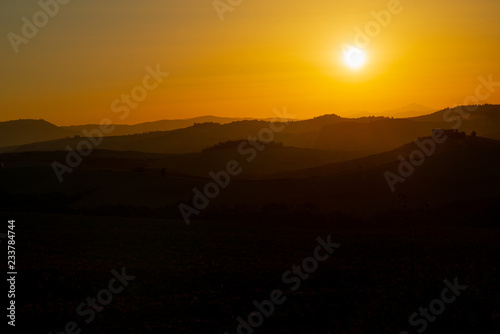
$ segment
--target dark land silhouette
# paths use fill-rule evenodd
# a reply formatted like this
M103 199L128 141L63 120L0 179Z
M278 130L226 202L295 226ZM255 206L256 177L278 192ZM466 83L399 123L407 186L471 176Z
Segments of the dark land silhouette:
M273 289L282 288L281 273L312 254L318 236L330 236L342 246L301 284L301 289L286 293L287 302L277 308L254 333L384 333L417 332L408 322L409 316L440 296L444 280L457 279L470 287L429 326L425 333L495 333L500 331L499 287L500 187L500 106L483 105L455 130L444 120L447 109L425 116L403 119L372 117L349 119L329 114L308 120L292 121L271 142L261 141L250 143L247 139L269 125L269 121L237 120L225 123L169 124L181 128L160 130L147 127L124 128L108 137L59 182L52 165L54 161L65 163L68 145L74 147L85 138L77 133L92 127L56 127L44 121L17 121L0 123L0 210L4 219L16 219L16 232L19 243L19 315L27 331L60 333L68 321L78 321L84 333L236 333L237 319L254 311L253 300L265 300ZM111 270L123 267L136 279L89 325L74 312L77 305L106 286ZM192 205L195 194L215 179L209 173L221 173L233 159L242 168L199 213L191 215L187 226L178 205ZM409 162L418 150L423 153L392 191L385 176L388 171L399 176L402 160ZM240 146L256 148L254 161L237 150ZM443 128L447 139L439 143L432 141ZM22 142L17 132L32 131Z
M453 120L459 114L446 109L424 116L398 119L382 117L343 118L334 114L320 116L313 119L289 122L283 131L275 134L274 141L293 147L325 150L356 151L365 154L378 153L394 149L420 137L428 136L433 128L442 128L447 129L458 124L460 130L469 133L475 131L479 136L497 139L500 127L500 106L494 105L477 106L477 111L471 112L472 117L462 119L459 124ZM134 126L117 126L116 130L109 134L98 148L117 151L132 151L156 153L190 153L199 152L208 146L231 140L245 140L250 136L254 136L263 128L268 126L270 120L237 120L209 117L182 121L163 121L141 124ZM100 125L92 125L69 127L56 127L43 121L14 121L0 123L0 128L14 128L9 137L4 140L0 133L0 152L45 151L65 150L68 145L74 149L83 136L81 130L86 130L91 133L93 129L98 129ZM24 138L23 133L40 133L44 135L35 141L30 137ZM28 141L33 143L13 145L13 142ZM49 137L47 127L53 130ZM46 141L57 137L61 139ZM72 136L67 135L71 129ZM457 108L465 109L466 105ZM169 131L158 131L164 129ZM124 131L124 135L119 134Z

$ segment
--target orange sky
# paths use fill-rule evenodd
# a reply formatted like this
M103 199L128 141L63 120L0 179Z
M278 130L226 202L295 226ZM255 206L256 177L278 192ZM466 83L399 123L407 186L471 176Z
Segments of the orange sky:
M95 123L107 117L118 123L136 123L161 119L184 118L205 115L244 117L273 117L272 108L285 106L300 119L327 113L346 115L353 111L379 112L414 103L440 108L462 104L467 96L474 94L480 76L491 75L500 82L500 27L498 20L500 0L448 0L438 2L425 0L401 1L399 14L391 14L390 22L369 38L369 45L364 48L368 59L363 68L353 71L343 63L340 44L354 44L356 26L362 30L374 19L371 12L387 10L389 1L370 0L346 2L321 0L305 2L246 0L225 14L222 22L211 1L152 0L145 2L125 0L96 1L71 1L60 8L27 44L19 44L17 54L7 34L22 35L23 15L30 20L40 9L37 1L6 1L1 4L0 25L5 37L0 47L0 65L2 76L0 94L0 121L23 118L42 118L58 125ZM143 83L147 65L154 68L157 64L170 75L123 119L111 109L112 102ZM500 88L487 99L483 103L500 103Z

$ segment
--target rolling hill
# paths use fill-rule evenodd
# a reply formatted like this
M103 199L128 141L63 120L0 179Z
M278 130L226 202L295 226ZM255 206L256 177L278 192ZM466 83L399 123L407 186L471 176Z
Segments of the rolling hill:
M82 130L90 131L99 128L99 124L94 124L67 126L57 126L44 120L39 120L27 119L25 120L16 120L4 122L0 122L0 147L17 146L32 143L78 136L82 136ZM171 120L162 120L151 122L147 122L134 125L125 125L117 124L113 125L115 128L111 135L114 136L122 136L134 134L163 131L168 131L192 126L197 123L211 123L209 122L224 124L245 120L252 120L249 118L233 118L210 116L204 116L189 119Z
M146 122L133 125L129 125L115 124L115 129L112 134L114 136L119 136L152 132L163 131L167 131L184 128L192 126L196 123L211 123L209 122L224 124L245 120L252 120L249 118L234 118L210 116L202 116L188 119L161 120L152 122ZM99 124L87 124L85 125L61 126L61 128L80 133L82 130L89 129L99 128Z
M456 121L450 122L445 121L446 117L450 118L457 115L452 110L446 109L429 115L415 118L401 119L393 119L381 117L366 117L355 119L347 119L334 115L326 115L307 120L289 122L282 132L276 133L274 140L288 146L300 148L343 151L351 151L366 154L374 154L392 150L419 137L428 136L433 128L450 128L457 125ZM247 120L225 124L211 123L201 123L185 128L168 131L162 131L131 135L106 137L97 148L107 150L136 151L154 153L174 154L199 152L205 147L229 140L243 140L251 136L256 136L262 129L270 127L267 121ZM459 130L469 132L476 131L478 135L495 137L500 131L500 106L486 105L471 113L471 117L460 121ZM67 146L75 148L82 139L75 137L3 148L0 152L49 151L65 150Z
M61 128L44 120L23 119L21 120L10 121L4 122L0 122L0 147L4 147L22 145L36 142L47 141L76 135L78 133L71 130Z
M482 212L489 212L500 203L500 180L497 176L500 159L500 142L485 138L467 136L464 140L450 139L443 144L403 183L397 184L396 192L392 193L383 174L387 171L397 173L399 162L397 158L400 154L405 157L416 148L415 143L409 143L393 151L367 157L315 166L293 171L287 170L286 162L305 158L296 151L270 151L253 165L239 156L239 161L244 172L210 202L210 210L206 213L226 215L254 216L263 210L278 213L292 219L296 213L293 208L303 208L306 222L309 215L326 214L334 212L343 215L352 215L369 219L401 210L399 194L403 194L417 205L424 202L433 210L455 217L457 205L471 214L458 217L464 223L474 215L481 219ZM182 202L188 203L192 200L194 188L202 189L210 180L201 170L218 172L224 168L226 159L234 157L227 152L217 151L210 156L202 157L204 153L179 157L170 157L139 153L132 153L125 168L119 169L112 166L121 164L118 160L126 158L125 152L98 152L94 161L90 160L65 178L63 183L58 182L50 165L51 161L64 158L64 152L32 152L27 159L26 153L1 154L0 158L5 162L5 167L0 170L0 194L4 205L22 206L24 210L89 210L102 213L129 214L134 207L146 214L153 212L180 217L177 205ZM170 172L163 176L157 166L165 164L167 160L185 170L189 170L193 175ZM138 170L129 168L148 161L150 169ZM257 179L255 174L264 171L280 171ZM186 167L191 164L200 164L201 168ZM218 161L216 166L206 161ZM40 158L47 153L50 157ZM305 151L301 154L312 154Z

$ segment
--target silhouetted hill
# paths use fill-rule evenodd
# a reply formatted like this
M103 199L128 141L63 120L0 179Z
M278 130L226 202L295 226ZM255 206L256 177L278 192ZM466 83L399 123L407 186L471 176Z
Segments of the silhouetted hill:
M488 137L499 132L500 128L500 105L483 105L479 106L458 106L455 108L449 108L427 115L408 119L410 120L420 122L430 122L441 123L439 127L445 127L449 128L454 125L459 125L460 131L465 131L467 132L476 131L479 135ZM461 122L452 120L461 115L453 110L461 110L463 113L470 114L470 116L464 115ZM446 120L450 120L447 123Z
M385 111L375 114L381 116L399 118L404 118L417 117L423 115L430 114L436 111L436 109L414 103L395 109Z
M500 130L500 106L484 105L477 108L468 119L459 119L460 123L450 119L459 115L448 109L422 117L403 119L393 119L381 117L366 117L355 119L346 119L333 114L321 116L308 120L289 122L282 132L276 133L273 140L284 145L301 148L358 152L368 154L374 154L394 149L419 137L428 136L434 128L451 128L455 125L461 131L471 132L476 131L477 135L485 137L491 136L495 139ZM163 132L153 132L131 135L106 137L98 148L107 150L138 151L156 153L188 153L199 152L205 147L229 140L245 140L251 136L255 137L262 129L270 127L268 121L246 120L224 124L212 123L201 123L185 128ZM68 145L74 148L83 138L66 138L47 142L40 142L14 147L2 148L0 152L17 152L38 150L51 151L64 150Z
M166 120L162 120L150 122L146 122L133 125L123 125L119 124L115 125L115 129L111 135L116 136L136 134L160 131L168 131L192 126L196 123L211 123L209 122L224 124L245 120L251 120L248 118L234 118L210 116L202 116L188 119ZM85 125L64 126L60 127L73 131L80 132L85 129L90 130L90 129L99 128L99 124L89 124Z
M167 176L192 176L206 178L210 171L217 171L225 167L229 160L244 160L248 156L242 156L238 151L239 141L234 141L205 151L201 153L167 154L121 151L96 150L89 156L84 159L78 169L87 170L131 171L138 170L157 176L162 174L162 168ZM255 178L270 174L297 170L322 165L329 163L348 160L361 156L359 153L328 150L329 151L296 148L290 147L283 147L277 144L267 144L266 149L258 153L257 157L243 172L239 177L246 178ZM8 153L0 155L0 162L9 168L42 167L47 167L54 161L65 162L66 151L33 151L32 152Z
M57 126L44 120L13 120L15 121L0 122L0 147L17 146L32 143L65 138L67 137L82 136L82 130L92 131L94 129L99 129L99 124L94 124L67 126ZM210 116L202 116L188 119L176 120L163 120L151 122L147 122L134 125L115 125L115 130L108 136L118 136L163 131L167 131L189 127L197 123L216 123L225 124L245 120L252 120L248 118L234 118Z
M17 120L4 122L0 122L0 147L19 145L62 138L69 136L73 136L78 133L70 130L60 128L44 120L23 119L21 120Z
M415 103L413 103L408 105L395 109L378 112L360 111L347 113L346 115L350 117L358 117L379 116L399 118L404 118L415 117L430 114L437 110Z
M346 150L359 150L362 148L366 151L373 152L373 153L386 151L395 148L420 136L427 136L433 128L440 127L441 123L419 122L415 122L403 119L381 119L375 118L368 122L350 121L324 126L320 132L314 147L324 149L338 149L341 147Z
M308 177L326 176L351 171L361 171L396 162L398 162L398 157L402 156L406 158L414 151L420 149L415 142L411 142L393 150L352 160L348 160L301 170L297 170L292 172L271 174L264 178L269 179L310 178ZM494 139L477 137L475 138L468 136L463 140L449 139L441 144L436 144L435 150L435 154L457 150L468 150L481 147L483 148L488 147L499 148L500 142ZM419 141L424 142L431 137L422 137Z
M313 132L317 131L326 125L339 123L345 121L346 119L339 116L335 114L327 114L329 115L324 115L316 117L312 119L303 120L299 121L291 121L287 126L284 131L285 133L292 134Z
M458 130L470 133L475 130L478 135L495 139L500 129L500 106L495 105L478 106L476 111L470 112L470 118L461 119L459 123L450 119L461 115L449 109L447 109L428 115L414 118L402 119L392 119L376 117L351 120L324 126L320 132L317 140L312 147L320 149L331 149L356 150L362 149L375 153L393 149L418 137L427 136L433 128L441 128L448 129L458 125ZM466 106L461 106L462 110L466 110Z
M199 152L205 147L216 144L222 141L244 139L251 135L255 135L263 128L268 126L268 123L263 121L240 121L222 125L215 123L208 123L198 124L184 129L180 129L164 132L154 132L141 134L122 136L114 136L106 137L98 148L100 149L124 151L135 151L157 153L186 153ZM66 138L59 140L36 143L19 147L13 147L4 151L13 151L17 152L26 151L56 151L65 150L66 146L76 147L83 138Z
M205 213L225 217L230 214L250 218L264 210L272 217L273 213L295 217L298 213L289 208L303 208L306 216L301 218L302 224L307 224L310 215L323 215L333 211L340 215L354 215L368 219L402 209L397 194L403 194L415 203L426 202L432 210L448 215L460 219L461 223L475 224L482 219L481 212L489 212L500 203L500 180L497 175L500 162L500 142L489 139L467 137L463 139L450 139L437 147L436 152L425 160L405 182L397 185L396 192L392 193L383 174L387 171L397 173L399 164L398 155L406 157L418 147L412 142L393 151L363 158L316 167L290 173L283 172L285 166L295 159L306 160L296 149L287 152L286 148L264 151L262 157L250 163L232 150L186 155L177 157L179 166L200 164L199 155L210 154L204 161L208 164L217 160L217 165L203 165L197 172L195 167L190 167L194 175L201 170L219 172L231 157L237 159L245 172L282 170L272 178L248 179L243 176L234 178L229 186L210 202L210 207ZM203 189L210 179L201 175L193 176L172 173L162 176L159 170L124 170L111 169L107 162L97 160L125 152L97 155L94 161L90 160L65 178L63 183L58 182L50 165L51 159L41 161L34 156L41 153L33 152L22 154L1 154L0 159L6 161L6 167L0 169L0 193L4 199L3 205L21 205L24 209L32 207L47 210L95 210L91 212L112 212L118 207L142 208L179 216L177 204L181 202L189 203L193 196L193 188ZM132 153L143 161L150 161L151 165L162 164L173 157L162 157L141 153ZM57 155L54 160L63 161L65 152L48 152L43 154ZM24 161L26 154L35 155ZM485 224L498 223L486 220Z
M331 165L326 168L315 168L315 176L297 171L292 174L302 177L296 179L284 178L257 181L250 183L236 183L221 194L213 206L222 205L229 207L246 207L250 210L260 210L264 207L279 211L283 207L289 207L283 213L294 207L303 205L307 203L318 212L329 212L334 211L366 217L370 217L404 209L397 194L404 194L412 204L418 206L423 202L441 215L447 215L446 221L456 220L461 223L473 225L486 224L498 226L498 221L492 218L490 214L500 203L500 179L497 175L500 164L500 142L487 140L474 141L469 138L463 142L453 140L424 161L404 183L398 183L393 194L383 174L387 171L397 174L400 161L396 158L401 154L407 159L409 153L414 150L414 145L410 144L386 155L379 155ZM243 193L249 194L248 198L241 198ZM481 219L491 219L486 222Z

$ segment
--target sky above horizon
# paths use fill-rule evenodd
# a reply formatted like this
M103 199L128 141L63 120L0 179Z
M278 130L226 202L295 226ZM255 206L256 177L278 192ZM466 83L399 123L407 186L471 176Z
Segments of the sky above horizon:
M97 123L105 117L116 123L135 123L165 119L187 118L205 115L264 118L274 116L273 109L287 107L288 112L302 119L328 113L348 116L355 111L378 112L416 103L439 109L463 104L467 97L476 94L480 76L500 82L500 23L500 0L489 0L401 1L396 14L389 11L389 1L369 0L344 2L327 0L293 3L283 1L245 0L224 13L222 21L211 0L152 0L140 2L131 0L85 1L71 0L39 27L34 38L23 35L23 16L31 23L41 9L38 1L3 0L0 6L0 25L3 36L0 46L0 67L2 75L0 95L0 121L27 118L43 119L58 125ZM356 71L345 64L342 46L358 46L366 56L366 63ZM157 66L169 75L153 89L144 91L144 77ZM131 101L134 107L121 101L122 94L130 94L134 90L148 92L143 101ZM500 87L479 102L500 104ZM15 44L11 32L28 42ZM358 27L365 35L356 41ZM156 86L154 79L149 78L146 85ZM116 111L121 107L130 109L127 113ZM372 12L380 13L378 22ZM56 0L41 0L47 4ZM480 90L485 97L487 90Z

